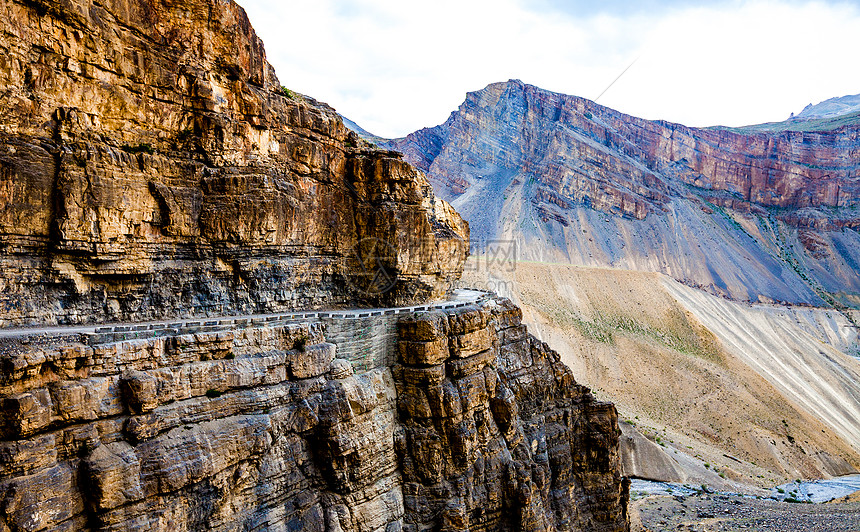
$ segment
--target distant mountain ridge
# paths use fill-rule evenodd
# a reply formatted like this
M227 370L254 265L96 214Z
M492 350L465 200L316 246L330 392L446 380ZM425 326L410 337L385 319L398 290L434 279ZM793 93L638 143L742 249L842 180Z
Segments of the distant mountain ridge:
M444 124L414 132L403 139L387 142L386 147L404 152L405 158L427 174L438 195L450 201L471 224L473 237L486 240L505 239L517 241L522 256L536 260L664 272L681 281L737 300L778 301L816 305L857 306L860 296L860 126L849 124L835 131L737 133L732 131L698 129L661 121L650 121L619 113L585 99L546 91L514 79L472 92Z
M815 105L809 104L798 114L794 117L800 119L809 119L832 118L860 112L860 94L832 98Z
M390 140L368 132L356 123L343 115L340 115L344 125L350 130L357 134L361 139L374 144L378 144L387 142Z
M727 127L719 126L706 129L726 130L743 133L797 131L819 132L837 130L846 126L860 125L860 95L850 95L841 97L832 98L815 105L809 104L797 115L792 114L789 118L781 122L774 122L738 127Z

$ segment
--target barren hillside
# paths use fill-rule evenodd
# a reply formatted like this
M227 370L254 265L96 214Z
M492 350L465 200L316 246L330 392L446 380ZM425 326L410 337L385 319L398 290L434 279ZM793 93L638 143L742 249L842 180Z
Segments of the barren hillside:
M467 280L477 284L491 279L493 287L510 294L524 309L525 320L540 338L555 345L581 382L594 388L600 396L615 401L622 416L667 449L680 464L688 481L707 480L703 462L726 478L769 487L779 480L845 474L860 463L860 438L855 420L860 418L860 394L857 387L860 361L844 353L856 346L856 332L840 313L806 308L735 303L683 285L660 274L561 265L518 262L513 273L473 267ZM673 451L693 456L693 462Z

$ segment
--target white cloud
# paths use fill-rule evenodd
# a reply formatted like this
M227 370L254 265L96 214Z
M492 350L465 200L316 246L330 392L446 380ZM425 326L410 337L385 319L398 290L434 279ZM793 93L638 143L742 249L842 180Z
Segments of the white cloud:
M479 89L492 82L516 78L551 90L594 98L638 56L638 62L601 98L600 103L644 118L661 118L693 125L738 125L784 119L792 111L831 97L860 92L860 73L852 57L860 47L860 12L854 5L762 1L736 2L709 8L695 7L627 14L595 14L579 17L558 11L537 11L516 0L440 0L431 3L396 0L239 0L249 15L283 84L328 103L370 131L385 136L400 136L419 128L440 123L462 102L466 91Z

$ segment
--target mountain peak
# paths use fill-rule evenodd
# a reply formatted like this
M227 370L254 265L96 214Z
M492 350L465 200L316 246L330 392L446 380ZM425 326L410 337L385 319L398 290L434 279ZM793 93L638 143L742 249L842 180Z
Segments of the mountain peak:
M523 88L529 85L519 79L512 78L506 81L495 82L488 84L486 88L494 88L498 87L503 88L514 87Z
M798 114L793 118L804 120L828 118L832 118L860 112L860 94L831 98L815 105L809 104Z
M492 84L471 94L443 125L419 131L389 145L428 174L437 194L452 203L469 222L475 240L515 239L537 259L598 266L655 268L692 284L732 298L756 301L778 300L820 305L821 299L802 276L790 274L792 265L773 260L764 241L754 242L749 235L757 231L785 231L772 228L739 230L734 224L715 236L711 226L724 223L727 210L790 226L799 239L794 248L807 250L823 271L833 272L821 281L831 288L860 292L860 275L843 265L860 261L853 249L860 249L856 231L839 234L852 242L832 241L817 232L860 227L860 218L852 206L860 206L860 186L850 154L857 146L856 127L816 134L815 139L789 132L751 134L693 128L626 115L582 98L552 92L514 80Z

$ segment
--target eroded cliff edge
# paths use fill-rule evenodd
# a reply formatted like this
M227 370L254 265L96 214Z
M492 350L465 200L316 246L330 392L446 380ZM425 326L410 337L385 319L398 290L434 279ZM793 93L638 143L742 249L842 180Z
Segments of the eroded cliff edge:
M210 0L121 2L3 0L0 4L0 282L0 325L67 323L233 313L249 313L363 304L389 306L443 296L449 281L461 272L469 228L449 205L435 198L425 178L395 153L374 149L350 134L332 108L282 88L243 10L233 2Z
M360 371L325 338L320 322L291 323L87 346L73 343L60 347L24 346L2 355L3 440L0 444L0 530L112 530L183 531L206 530L452 531L627 530L627 484L620 474L617 415L613 405L597 402L586 388L577 384L556 353L527 333L520 310L506 299L493 299L465 308L416 313L396 320L396 363ZM370 324L349 320L338 325L340 332L354 328L356 334Z

